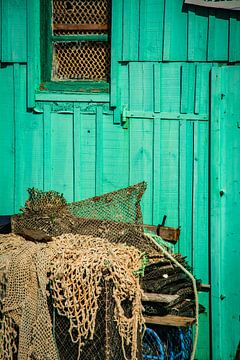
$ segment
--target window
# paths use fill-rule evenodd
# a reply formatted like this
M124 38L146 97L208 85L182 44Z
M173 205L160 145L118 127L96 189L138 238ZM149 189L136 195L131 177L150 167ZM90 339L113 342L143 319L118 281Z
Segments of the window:
M110 70L110 35L109 37L110 25L111 4L110 0L44 0L43 19L43 24L46 35L42 41L42 47L44 55L42 58L43 81L62 82L70 81L95 82L108 82Z

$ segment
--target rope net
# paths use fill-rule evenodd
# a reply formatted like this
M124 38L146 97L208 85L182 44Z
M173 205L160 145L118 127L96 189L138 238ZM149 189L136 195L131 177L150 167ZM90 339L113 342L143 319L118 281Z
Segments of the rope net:
M12 234L0 236L0 360L55 360L91 359L102 360L142 360L142 333L145 315L184 314L194 315L193 289L188 277L166 258L155 243L144 232L140 202L146 188L145 182L133 186L79 202L68 204L62 195L54 191L44 192L34 189L29 189L29 199L19 214L12 217ZM159 304L148 302L142 304L143 291L165 293L164 302ZM173 256L186 267L185 259L178 255Z
M5 284L3 278L7 278L7 284L3 298L1 330L1 341L4 349L0 352L0 359L14 359L14 351L18 350L18 359L67 359L72 358L72 344L76 344L75 351L75 359L87 359L91 353L94 359L114 359L114 353L116 345L121 359L139 359L138 339L143 321L141 300L142 294L137 273L142 264L142 255L137 249L123 244L111 244L108 240L79 235L67 234L54 238L48 243L34 243L12 234L10 245L16 239L16 249L12 250L12 246L9 246L9 263L5 266L5 257L1 250L0 265L2 270L1 277L1 284ZM58 345L62 338L56 331L64 322L65 336L71 337L67 347L58 349ZM2 235L0 239L0 249L7 246L9 237ZM58 316L53 319L53 307ZM112 342L112 335L114 335L116 342ZM101 341L101 347L96 346ZM54 333L51 332L54 324ZM127 312L125 308L127 303Z

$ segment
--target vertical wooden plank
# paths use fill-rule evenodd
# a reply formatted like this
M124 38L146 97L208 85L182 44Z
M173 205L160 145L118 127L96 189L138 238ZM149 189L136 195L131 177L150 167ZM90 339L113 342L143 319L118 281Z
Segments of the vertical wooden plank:
M39 0L27 0L27 61L28 65L27 78L27 107L31 108L35 106L35 92L36 88L40 86L40 38L39 34L42 29L40 29L40 4Z
M140 0L140 10L139 43L139 61L162 61L163 24L164 8L164 0Z
M183 255L187 256L188 262L191 266L193 264L192 243L193 221L192 217L193 195L193 124L191 121L187 121L183 120L185 121L180 121L179 136L179 154L180 158L179 165L179 226L181 226L181 234L179 244L179 250Z
M13 75L13 65L0 69L0 107L1 111L0 120L0 144L1 148L0 155L1 170L0 183L0 215L9 215L14 213L15 183L14 185L15 177L15 169L14 165L15 149L15 130L14 107L14 98Z
M229 18L227 14L217 10L209 10L209 28L208 33L209 31L208 40L208 61L228 61L228 38Z
M52 163L51 134L52 130L51 121L51 106L49 103L45 103L44 105L43 122L43 191L52 190Z
M208 9L199 7L190 7L188 13L188 61L206 61L207 57L207 48L208 26Z
M119 83L120 69L121 65L118 63L122 58L122 36L123 30L122 26L123 22L122 23L123 11L123 0L112 0L112 13L111 36L111 84L110 105L113 107L119 106Z
M77 200L85 199L89 197L95 196L96 192L96 117L95 112L89 112L81 111L80 134L80 159L76 159L79 161L80 181L79 197Z
M62 114L52 113L51 118L51 133L47 135L50 137L49 143L51 141L51 183L52 189L62 193L69 203L73 201L73 181L74 183L73 174L74 159L73 154L73 114Z
M139 0L123 0L124 4L123 11L123 56L122 61L138 61L139 37Z
M22 195L25 189L23 189L24 185L24 170L26 170L22 168L22 162L24 147L22 142L21 135L21 125L22 127L21 118L21 113L22 103L24 102L22 90L20 86L20 64L14 64L13 67L14 91L14 106L15 128L15 181L14 183L15 187L14 191L15 195L15 203L14 210L15 208L15 213L19 213L20 208L22 203L23 197Z
M103 114L104 129L103 134L103 144L104 172L103 193L104 193L119 189L119 188L128 186L129 160L129 129L123 129L121 125L113 125L112 120L112 114Z
M155 169L159 166L159 178L158 182L159 194L159 202L158 204L160 208L159 213L159 218L160 223L164 215L167 215L167 220L166 225L176 227L178 226L178 179L179 157L179 120L160 120L160 127L157 129L161 132L158 135L156 132L156 136L158 136L158 143L159 149L157 149L159 154L159 158L158 163L155 164Z
M210 146L210 192L211 196L210 203L210 217L211 255L211 300L212 304L211 308L212 332L212 355L213 359L217 359L222 350L222 324L220 297L221 293L220 284L220 278L221 270L220 272L221 260L221 228L219 225L219 220L221 216L221 209L219 192L221 188L220 181L219 170L221 165L220 146L220 95L222 90L221 87L221 68L212 68L212 94L211 99L212 103L211 110L211 132L210 137L211 141Z
M239 61L240 57L240 44L239 40L240 36L240 17L239 15L235 15L235 16L230 18L230 27L229 32L230 30L229 41L229 61L232 62Z
M0 0L0 30L2 34L2 0ZM2 60L2 37L0 33L0 63Z
M186 61L187 57L187 13L185 9L181 0L166 0L165 3L165 9L164 32L164 44L163 61Z
M196 66L196 86L195 105L194 110L195 114L207 114L209 113L209 109L210 103L209 105L210 85L210 72L213 65L212 63L198 63Z
M143 96L143 109L144 111L153 112L154 110L154 95L153 70L153 64L148 62L147 63L143 63L143 70L142 74L143 84L142 90Z
M74 161L73 168L73 197L74 201L78 201L80 198L81 176L80 168L81 156L80 146L81 138L81 118L80 107L78 103L74 103L74 107L73 126L73 157Z
M160 123L161 125L161 120L157 118L154 118L153 123L153 199L152 197L153 205L153 224L157 225L161 223L162 219L161 208L161 193L162 191L160 186L161 176L161 161L160 163L161 157L160 150L161 128Z
M42 190L43 184L43 131L42 114L34 114L26 111L26 65L14 64L14 95L15 123L15 212L19 212L19 210L24 204L28 196L27 189L30 187L36 187Z
M160 106L160 93L161 95L160 88L160 70L161 64L159 63L154 63L153 66L153 84L154 90L153 88L154 94L154 110L152 110L156 113L158 113L161 111Z
M240 90L240 66L234 66L232 67L224 67L217 71L213 72L213 94L212 98L215 108L212 109L211 137L212 141L211 148L211 171L212 175L211 180L211 253L212 265L211 269L212 281L212 329L214 342L213 345L213 355L215 359L221 353L221 359L234 358L239 341L240 324L239 321L239 311L240 311L238 290L239 286L239 260L240 254L239 237L240 225L239 221L240 205L240 189L239 160L240 142L238 122L240 116L238 95Z
M202 121L196 121L193 125L194 146L193 177L193 233L192 237L193 249L193 273L205 283L209 283L209 235L208 212L208 208L209 204L208 199L208 181L209 177L208 150L208 140L209 136L208 129L208 122ZM199 332L201 335L198 340L197 355L196 355L198 359L208 359L210 346L209 341L209 307L208 294L204 294L201 297L201 303L206 309L204 314L200 315L199 326Z
M152 198L153 194L152 190L153 178L153 151L152 147L153 141L153 119L138 119L130 119L129 124L130 148L130 184L139 183L137 182L146 181L148 185L146 192L141 203L142 207L144 222L150 224L152 223Z
M160 103L161 111L166 112L180 112L180 106L181 82L180 84L181 76L181 63L162 63L160 69L160 94L161 92Z
M129 64L129 109L132 111L138 111L143 110L143 104L144 100L143 91L143 76L142 78L144 64L140 62L132 62L130 63Z
M96 110L96 195L98 195L102 194L103 190L103 160L104 162L103 153L103 111L102 106L98 106Z
M182 63L181 80L181 113L193 113L194 111L195 89L195 81L196 65L193 63L184 63L183 65Z
M2 62L26 62L27 58L26 41L27 36L26 23L26 0L6 0L2 2Z
M119 73L118 94L118 105L114 110L114 116L113 121L114 119L114 124L118 124L121 123L121 119L123 107L129 107L129 69L128 64L124 63L126 64L119 64L120 68L119 69Z

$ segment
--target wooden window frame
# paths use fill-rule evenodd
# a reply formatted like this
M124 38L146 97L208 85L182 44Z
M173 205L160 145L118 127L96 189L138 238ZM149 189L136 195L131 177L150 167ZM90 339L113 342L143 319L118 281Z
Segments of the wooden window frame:
M40 90L55 91L67 91L90 92L109 92L109 82L105 80L101 80L97 81L93 80L76 79L62 80L52 80L52 69L53 47L53 43L79 42L91 41L108 42L111 34L91 34L57 35L52 34L54 29L75 30L100 30L108 30L108 24L92 24L88 25L80 24L59 24L52 27L52 0L41 0L41 6L40 10L41 14L41 81ZM111 52L111 46L110 48L110 54Z

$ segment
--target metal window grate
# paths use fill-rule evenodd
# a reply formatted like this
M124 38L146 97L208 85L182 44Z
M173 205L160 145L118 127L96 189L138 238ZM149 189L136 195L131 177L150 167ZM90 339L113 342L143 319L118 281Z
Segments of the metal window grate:
M52 18L53 40L52 47L53 53L52 80L75 80L108 81L110 70L110 48L109 41L107 36L109 29L111 9L111 0L52 0ZM95 36L89 40L89 34ZM70 36L74 34L74 39Z
M94 42L90 42L66 43L55 43L53 54L54 60L53 75L53 79L58 80L74 79L97 80L95 81L103 80L107 81L109 76L110 58L110 51L108 43L100 42Z
M97 32L95 31L107 32L107 26L110 22L110 13L111 8L109 0L53 0L53 26L54 34L66 34L66 28L74 34L88 32L88 30ZM83 30L76 29L78 25L84 25L88 28ZM75 27L76 28L71 30L71 26Z

